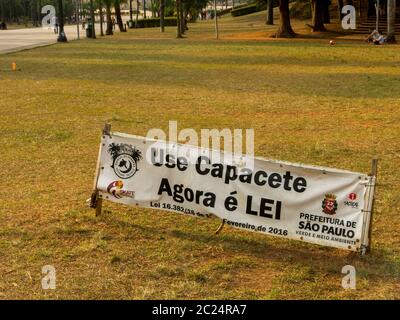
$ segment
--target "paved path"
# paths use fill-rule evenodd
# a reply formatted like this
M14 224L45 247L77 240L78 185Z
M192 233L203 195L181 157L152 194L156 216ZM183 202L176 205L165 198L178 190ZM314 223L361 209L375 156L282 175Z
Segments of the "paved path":
M54 33L53 29L33 28L23 28L25 29L7 30L0 30L0 54L5 53L14 52L18 51L37 47L51 44L56 42L58 35ZM68 40L73 40L77 39L77 30L76 26L65 26L65 32ZM85 36L85 32L80 26L80 34L81 38ZM99 32L99 25L96 25L96 32Z

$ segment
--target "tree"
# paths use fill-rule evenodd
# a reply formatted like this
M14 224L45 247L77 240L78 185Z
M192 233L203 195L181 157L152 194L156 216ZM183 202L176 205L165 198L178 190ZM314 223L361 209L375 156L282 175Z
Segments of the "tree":
M103 11L103 5L102 0L98 0L99 13L100 19L100 32L101 36L104 36L103 25L104 20Z
M269 25L273 25L273 8L274 0L268 0L267 5L267 17L266 24Z
M324 15L323 13L324 19L323 17L325 25L326 24L330 24L330 10L329 8L331 4L331 1L329 0L323 0L323 9Z
M58 15L59 33L57 40L59 42L67 42L67 38L64 31L64 19L63 6L63 2L62 0L58 0L58 6L59 10Z
M215 28L216 40L219 40L219 34L218 17L217 6L217 2L218 1L214 0L214 14L215 24Z
M186 29L186 20L184 12L183 3L182 5L183 0L180 0L179 3L179 12L180 18L179 16L180 26L181 34L183 35L185 33Z
M159 0L160 2L160 31L163 32L165 31L164 23L165 7L165 0Z
M312 0L312 28L314 32L315 32L322 31L320 32L326 31L326 29L324 25L324 1L326 0Z
M395 33L395 27L396 7L396 0L387 0L387 26L388 30L387 37L387 42L390 43L394 43L396 42Z
M293 37L296 35L291 26L290 20L289 7L289 0L279 0L280 21L278 30L275 35L276 37L281 38Z
M139 14L139 0L136 0L136 13L135 28L136 28L138 27L137 22L138 24Z
M126 32L126 29L124 28L122 19L121 10L120 3L121 5L121 0L114 0L114 6L117 23L119 28L120 32Z
M155 10L153 2L153 0L150 0L150 8L152 15L153 18L156 17Z
M113 27L111 14L111 10L112 0L103 0L105 4L106 10L106 26L107 24L106 31L106 35L113 35Z
M199 14L207 5L207 3L212 3L207 0L182 0L183 14L185 25L185 29L186 27L186 22L189 15L194 21Z
M183 0L176 0L176 4L177 20L177 38L182 38L181 28L181 24L180 17L181 19L180 11L181 7L180 2Z
M31 0L30 3L30 8L32 24L33 26L38 27L39 25L39 16L36 14L38 13L37 11L38 1L36 0Z
M344 16L344 14L342 14L342 9L344 5L343 0L338 0L338 6L339 14L339 18L341 21Z
M90 0L90 11L91 27L91 38L95 39L96 38L95 27L95 18L94 7L93 0Z
M0 18L1 16L1 21L4 22L5 20L5 11L4 0L0 0L0 8L1 14Z

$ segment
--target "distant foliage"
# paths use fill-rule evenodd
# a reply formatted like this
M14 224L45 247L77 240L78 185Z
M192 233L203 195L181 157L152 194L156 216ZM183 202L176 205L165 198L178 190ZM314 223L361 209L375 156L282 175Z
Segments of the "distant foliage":
M225 15L229 13L231 13L232 9L233 8L225 8L227 9L222 9L217 12L217 16L221 16Z
M235 8L231 10L231 15L234 17L241 16L264 10L266 9L266 2L255 2L255 3L248 5Z
M190 21L195 21L197 18L200 12L207 6L208 2L208 0L183 0L182 3L184 12L188 14L191 18Z
M146 19L141 19L137 21L137 23L136 27L139 28L147 28L160 27L160 18L148 18ZM167 26L177 26L177 18L175 17L165 17L164 20L164 25ZM133 21L131 25L135 28L135 21Z

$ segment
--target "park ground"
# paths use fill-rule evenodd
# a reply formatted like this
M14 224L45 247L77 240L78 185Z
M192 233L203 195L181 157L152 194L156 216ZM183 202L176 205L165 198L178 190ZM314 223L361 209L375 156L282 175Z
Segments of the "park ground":
M105 38L76 41L0 56L0 258L0 298L145 299L237 299L400 299L400 194L400 113L400 46L372 46L360 41L344 40L330 47L326 39L282 40L248 36L268 29L260 24L261 14L221 21L221 41L213 41L213 23L209 22L192 25L185 39L175 39L175 28L170 28L162 35L157 29L135 30ZM204 220L171 213L105 203L103 215L96 217L86 203L91 191L101 129L106 121L117 131L145 136L149 128L158 127L167 130L169 120L177 120L179 128L255 128L255 152L258 156L352 170L369 173L371 158L379 157L379 179L372 235L372 254L363 257L341 250L281 239L225 227L220 235L213 234L219 223L218 219ZM41 268L45 265L54 265L57 277L56 290L41 289ZM344 265L354 265L357 273L357 290L344 290L341 285ZM20 71L10 72L9 64L16 61Z

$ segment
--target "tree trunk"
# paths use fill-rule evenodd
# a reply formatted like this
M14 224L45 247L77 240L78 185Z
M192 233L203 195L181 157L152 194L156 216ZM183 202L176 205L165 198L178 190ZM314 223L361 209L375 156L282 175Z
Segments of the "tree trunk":
M100 23L100 32L101 36L104 36L103 24L104 20L103 13L103 7L102 2L103 1L99 0L99 7Z
M338 6L339 14L339 18L341 21L344 16L342 13L342 9L344 5L343 2L343 0L338 0Z
M31 6L31 18L33 26L38 27L39 25L39 23L37 13L37 0L32 0L30 4Z
M160 0L160 31L163 32L165 31L164 23L165 7L165 0Z
M111 12L111 4L108 0L106 3L106 23L107 21L106 35L113 35L113 28Z
M143 0L143 4L144 18L146 18L147 17L146 12L146 0Z
M4 22L5 22L5 14L4 1L2 0L0 0L0 4L1 16L1 21Z
M217 0L214 0L214 8L215 24L215 30L216 40L219 40L219 26L218 22L217 5Z
M181 33L182 35L185 34L186 29L185 26L185 20L183 7L182 0L180 0L180 10L179 8L180 16L180 21Z
M180 15L180 4L181 0L176 0L176 4L177 18L177 38L182 38L181 28Z
M360 1L359 6L360 19L362 20L366 18L367 18L368 3L367 1L363 2L365 1Z
M126 31L123 24L121 13L120 0L116 0L114 5L116 17L117 22L120 32L126 32Z
M95 27L95 14L94 9L93 0L90 0L90 14L92 27L92 31L91 38L95 39L96 38Z
M328 0L323 0L324 19L324 23L326 24L330 24L330 10L329 12L330 1Z
M275 24L273 22L273 0L268 0L267 7L267 18L266 23L267 25L271 25Z
M36 13L36 14L38 18L38 22L39 26L41 25L41 21L42 17L41 11L42 7L41 0L37 0Z
M387 42L390 43L394 43L396 42L395 35L395 27L396 7L396 0L387 0L387 26L388 30L387 37Z
M312 9L313 7L312 21L313 31L316 32L321 32L326 31L324 24L324 0L312 0Z
M60 42L67 42L67 38L64 32L64 17L63 8L63 4L62 0L58 0L58 6L59 10L58 15L59 33L57 41Z
M133 21L133 11L132 4L133 0L129 0L129 5L130 17L130 21Z
M291 26L290 20L289 7L289 0L280 0L279 2L280 20L280 24L277 33L274 35L279 38L293 37L296 35Z
M138 26L139 12L139 0L136 0L136 13L135 28L139 27Z

